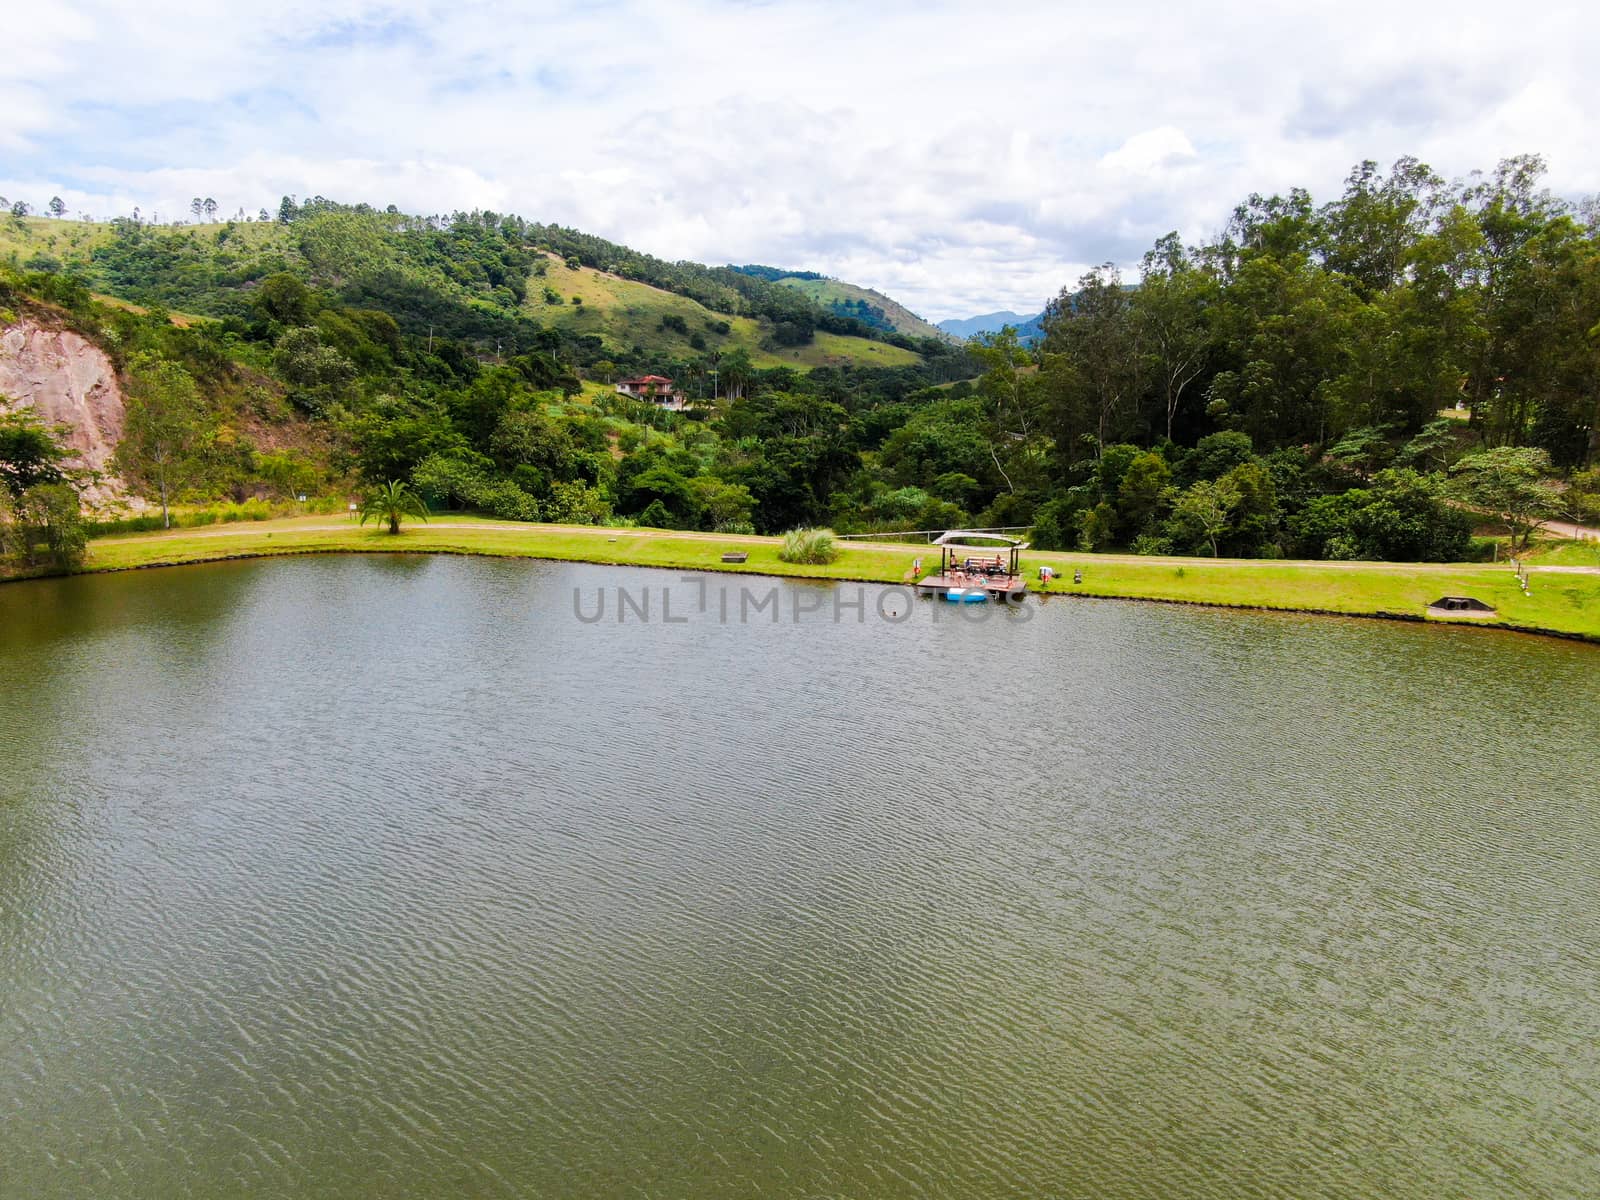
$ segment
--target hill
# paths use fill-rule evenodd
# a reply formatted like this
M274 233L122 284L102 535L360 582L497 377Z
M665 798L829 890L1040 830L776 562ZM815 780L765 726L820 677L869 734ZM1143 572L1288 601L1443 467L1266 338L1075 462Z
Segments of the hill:
M920 338L940 338L945 336L939 328L924 320L892 298L872 289L830 278L811 279L791 274L776 281L779 285L798 291L822 307L844 317L849 317L880 329Z
M918 339L949 340L940 329L926 321L892 298L877 291L828 277L816 272L789 270L757 264L748 264L726 268L742 276L780 286L801 294L821 309L841 319L857 322L873 330Z
M257 288L272 275L289 274L338 297L341 303L388 313L405 333L460 338L496 354L522 352L541 344L541 329L561 333L564 355L583 366L607 359L621 370L666 369L671 363L743 350L756 367L905 366L921 361L913 340L834 313L788 288L693 263L667 263L588 235L488 213L421 218L318 200L299 207L292 220L156 226L125 219L102 223L7 217L0 221L0 261L19 269L73 274L107 298L226 320L250 320Z
M808 343L794 347L776 344L758 318L715 311L691 298L613 273L580 265L575 267L551 252L535 277L524 308L534 319L577 335L599 337L609 354L659 361L685 360L699 354L722 354L743 348L757 368L785 366L807 369L818 366L906 366L921 361L915 351L857 336L816 331Z
M985 333L998 332L1007 325L1017 328L1020 340L1025 344L1031 344L1043 337L1042 319L1044 315L1042 311L1031 316L1025 316L1008 310L1004 310L967 318L951 319L939 322L937 328L945 334L962 340Z

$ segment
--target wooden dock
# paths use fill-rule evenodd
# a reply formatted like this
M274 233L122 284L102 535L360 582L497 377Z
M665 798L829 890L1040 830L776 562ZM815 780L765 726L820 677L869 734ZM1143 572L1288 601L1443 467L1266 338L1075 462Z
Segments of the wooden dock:
M957 574L936 574L917 580L914 585L919 593L943 598L949 590L983 589L991 600L1020 600L1026 593L1026 583L1021 575L1004 575L988 576Z

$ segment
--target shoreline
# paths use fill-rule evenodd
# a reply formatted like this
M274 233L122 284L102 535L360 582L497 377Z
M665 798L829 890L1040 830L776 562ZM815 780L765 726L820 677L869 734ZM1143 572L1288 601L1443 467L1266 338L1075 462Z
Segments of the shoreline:
M1523 595L1512 571L1502 564L1415 564L1208 559L1029 551L1022 558L1029 594L1051 599L1078 597L1192 605L1225 609L1355 617L1455 627L1466 626L1600 644L1600 565L1533 567L1531 595ZM928 545L842 541L840 557L827 567L784 563L776 557L781 538L710 533L527 524L479 519L413 524L397 537L348 523L330 524L325 517L304 517L229 526L112 536L91 541L85 564L70 576L296 555L344 553L439 554L575 562L893 586L911 583L914 559L928 560ZM1453 620L1427 616L1425 607L1440 595L1473 594L1494 606L1497 617ZM750 554L745 563L722 564L721 553L735 549ZM1041 564L1055 568L1056 578L1041 587L1036 572ZM0 583L68 577L64 575L27 575L0 579ZM1070 582L1081 569L1085 583Z

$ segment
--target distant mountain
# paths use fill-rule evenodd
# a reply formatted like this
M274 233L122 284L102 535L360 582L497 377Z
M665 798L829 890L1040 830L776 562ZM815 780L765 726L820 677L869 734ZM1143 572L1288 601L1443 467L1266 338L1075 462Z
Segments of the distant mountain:
M736 272L798 291L824 310L837 316L854 320L883 333L949 341L938 328L925 321L896 300L877 291L808 271L795 271L754 264L731 267Z
M1007 325L1016 327L1021 341L1029 344L1043 337L1043 312L1028 316L1005 310L962 319L949 319L938 323L938 328L951 336L961 340L984 333L998 332Z

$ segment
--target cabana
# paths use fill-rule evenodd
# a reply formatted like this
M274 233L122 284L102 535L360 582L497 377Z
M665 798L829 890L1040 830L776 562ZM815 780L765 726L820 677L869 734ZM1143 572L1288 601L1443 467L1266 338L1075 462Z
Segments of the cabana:
M964 601L995 599L1020 600L1027 590L1021 575L1019 555L1028 543L1005 535L966 531L948 531L933 541L942 550L939 572L916 582L919 590L951 600Z

